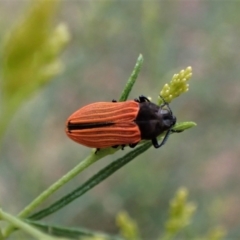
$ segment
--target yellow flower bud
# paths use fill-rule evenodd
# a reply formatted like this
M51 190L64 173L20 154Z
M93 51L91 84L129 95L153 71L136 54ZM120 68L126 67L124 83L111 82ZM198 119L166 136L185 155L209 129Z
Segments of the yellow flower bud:
M169 84L165 84L160 92L160 96L167 102L169 103L175 98L179 96L183 93L188 91L189 89L189 84L187 83L188 81L192 76L192 69L190 66L185 69L186 70L181 70L178 74L174 74ZM160 97L159 99L159 104L163 103L162 102L162 100Z

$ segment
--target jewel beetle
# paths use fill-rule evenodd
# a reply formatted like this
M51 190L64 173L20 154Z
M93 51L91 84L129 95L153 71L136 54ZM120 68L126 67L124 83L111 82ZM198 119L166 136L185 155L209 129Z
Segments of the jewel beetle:
M176 117L173 115L168 103L163 100L164 103L160 106L153 103L147 98L144 96L139 96L139 99L130 100L123 102L117 102L114 100L111 102L98 102L87 105L74 112L67 120L66 125L66 134L74 141L88 147L99 149L109 147L116 147L121 145L123 149L125 145L129 145L130 147L134 147L142 140L152 140L152 143L155 148L161 147L167 140L176 122ZM159 144L156 137L166 131L166 133L161 143Z

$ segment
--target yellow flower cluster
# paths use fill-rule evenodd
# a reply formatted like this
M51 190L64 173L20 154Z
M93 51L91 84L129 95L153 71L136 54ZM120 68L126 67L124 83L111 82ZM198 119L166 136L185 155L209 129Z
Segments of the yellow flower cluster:
M116 219L117 225L119 226L121 234L124 238L124 239L133 240L140 239L139 232L139 230L136 222L129 216L127 212L123 211L119 213Z
M191 78L192 74L192 67L188 66L185 70L181 70L178 74L174 74L172 79L170 83L169 84L165 84L163 88L160 93L160 95L166 102L170 103L173 99L177 97L183 93L188 91L189 89L189 84L187 83L190 78ZM160 97L159 99L159 104L163 103L162 102L162 100Z
M192 202L188 202L188 190L185 188L180 188L177 192L175 197L174 197L170 203L170 215L165 227L168 234L172 234L174 235L180 230L187 226L191 221L192 217L193 214L196 209L196 205Z

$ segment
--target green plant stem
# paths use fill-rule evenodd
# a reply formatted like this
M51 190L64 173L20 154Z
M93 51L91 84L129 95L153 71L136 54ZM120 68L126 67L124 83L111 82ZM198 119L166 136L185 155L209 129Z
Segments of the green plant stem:
M16 217L9 214L5 212L0 209L0 218L3 220L5 220L11 223L12 225L21 229L30 235L37 239L47 240L51 240L60 239L48 235L44 233L43 233L37 229L26 223Z
M31 219L37 220L47 216L51 214L64 207L85 193L104 180L115 172L135 158L142 153L152 146L152 143L148 141L148 142L126 154L126 155L116 160L101 170L96 174L93 176L83 184L70 193L66 195L48 207L34 214L29 217Z
M18 218L19 217L23 218L27 216L52 194L56 191L62 186L68 182L74 177L81 172L86 168L98 160L102 157L102 154L94 154L94 151L92 154L81 162L75 167L71 170L65 175L53 184L47 189L43 192L27 206L18 214ZM14 230L14 226L8 226L7 228L3 230L3 236L6 237Z

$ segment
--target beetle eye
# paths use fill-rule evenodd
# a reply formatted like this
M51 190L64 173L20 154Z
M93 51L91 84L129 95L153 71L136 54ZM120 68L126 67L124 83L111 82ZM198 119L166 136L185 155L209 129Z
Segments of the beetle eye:
M162 117L163 122L166 127L168 128L172 126L176 123L176 119L175 116L172 115L171 111L170 111L167 109L161 109L160 108L159 113Z

